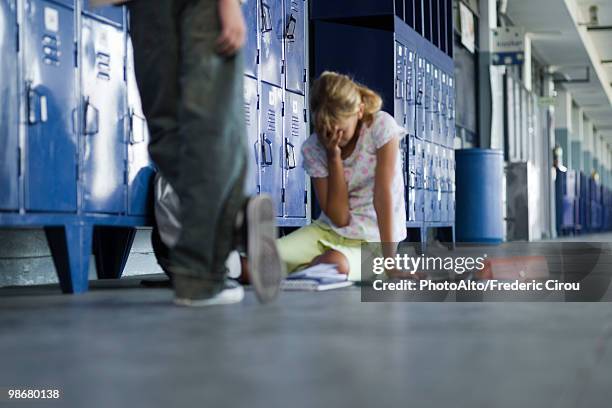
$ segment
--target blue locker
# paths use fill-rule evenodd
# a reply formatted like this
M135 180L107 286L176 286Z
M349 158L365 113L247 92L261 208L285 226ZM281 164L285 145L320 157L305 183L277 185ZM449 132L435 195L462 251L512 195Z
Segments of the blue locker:
M106 22L110 22L118 26L123 27L124 23L124 7L118 6L92 7L90 4L90 0L83 0L83 10L86 14L100 18Z
M417 56L416 73L416 93L415 97L416 103L416 135L420 140L425 140L426 127L425 98L425 93L426 89L425 84L426 80L425 73L425 60L421 56Z
M448 127L448 121L447 117L448 113L448 75L444 72L442 72L441 90L440 111L439 117L440 121L440 140L442 145L447 147L449 146Z
M406 111L406 121L405 126L409 135L416 136L416 87L415 83L416 77L416 53L412 50L406 48L407 55L406 60L405 76L406 80L406 103L405 107Z
M368 0L336 0L332 1L324 0L320 0L312 3L312 18L341 18L367 16L398 15L403 13L403 8L399 5L404 1L390 0L380 0L376 1Z
M306 9L306 0L285 0L285 31L284 35L285 41L285 75L286 89L299 94L304 94L306 89L306 17L305 13Z
M394 116L398 124L403 127L406 127L406 80L406 48L401 43L397 42L395 44L395 67L394 90L395 88L394 97Z
M407 141L404 151L407 159L405 162L405 178L407 203L407 221L413 222L417 220L416 216L417 208L416 194L417 188L417 162L415 142L416 142L414 135L409 135L402 140Z
M437 222L441 222L441 199L442 201L441 192L441 156L440 147L437 145L433 145L433 187L433 193L434 191L433 199L434 201L433 206L434 210L433 217L433 221Z
M433 221L433 173L433 163L431 146L432 146L429 142L425 142L424 145L423 179L424 203L424 221Z
M19 190L18 186L19 168L19 114L18 105L19 99L17 57L17 35L16 4L15 0L1 0L0 5L0 52L2 56L0 60L0 146L3 146L0 150L0 210L16 210L19 206Z
M261 175L261 192L270 194L277 204L277 214L283 214L282 189L282 182L284 151L284 146L282 132L283 128L282 123L282 89L268 84L262 83L260 119L259 164Z
M440 95L440 72L438 68L432 65L432 81L433 79L432 88L432 97L431 120L431 138L432 142L436 143L440 143L440 134L439 117Z
M248 193L253 194L260 192L260 177L258 161L260 155L258 122L259 118L258 103L259 99L258 90L258 83L256 79L245 76L244 81L244 96L245 118L246 127L248 140L247 144L248 164L248 178L246 184L246 189Z
M261 66L261 79L269 84L277 86L282 86L282 54L284 29L283 24L283 0L260 0L260 17L261 47L261 56L260 60Z
M448 218L450 222L455 222L455 193L456 189L455 184L455 175L456 167L455 156L455 152L453 148L448 149L449 178L449 185L448 208Z
M254 78L258 77L259 50L258 37L258 23L260 20L258 12L258 8L259 0L245 0L242 8L245 19L247 29L246 36L246 43L243 50L244 58L244 73Z
M81 22L82 99L81 160L81 170L80 178L83 195L82 200L82 208L84 212L121 213L126 212L127 176L126 121L128 117L126 105L126 83L124 75L125 49L125 34L123 30L100 19L83 15Z
M149 132L142 108L140 96L136 81L134 69L134 60L132 42L128 38L127 49L127 93L128 115L128 143L127 150L128 156L127 173L128 215L151 215L153 198L152 179L155 172L155 167L150 158L148 152Z
M433 87L433 76L432 67L431 63L427 60L425 60L425 104L424 108L425 114L425 126L424 139L427 141L432 142L432 121Z
M307 116L305 108L305 98L303 95L285 92L284 127L284 171L283 184L284 206L284 216L292 218L305 218L307 201L306 178L301 151L301 147L306 138L308 133L307 122Z
M455 127L455 101L454 80L453 76L449 74L448 83L448 98L447 107L448 139L448 143L449 147L454 147Z
M55 211L72 212L77 210L77 132L76 125L78 113L75 86L76 81L74 8L66 3L40 0L28 0L24 20L24 55L26 63L24 77L26 83L27 115L25 186L25 209L35 211Z

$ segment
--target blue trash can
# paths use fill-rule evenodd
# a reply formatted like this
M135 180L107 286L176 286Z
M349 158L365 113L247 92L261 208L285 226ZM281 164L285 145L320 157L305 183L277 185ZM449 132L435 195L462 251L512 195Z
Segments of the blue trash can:
M480 149L475 148L455 150L456 166L456 239L460 242L499 243L503 241L503 181L504 177L503 166L503 154L502 150Z

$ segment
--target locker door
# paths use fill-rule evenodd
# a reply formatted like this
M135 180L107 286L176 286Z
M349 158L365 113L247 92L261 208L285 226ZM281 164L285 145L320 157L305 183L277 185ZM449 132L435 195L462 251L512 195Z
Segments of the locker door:
M396 41L395 46L395 55L394 62L395 60L394 97L394 116L397 122L400 126L405 127L406 118L405 113L405 49L403 45Z
M3 55L0 59L0 147L0 197L0 210L16 210L19 206L18 180L19 174L19 152L18 148L19 114L18 106L19 98L17 70L17 47L16 40L17 36L16 5L15 0L0 0L0 55Z
M24 20L24 55L27 62L24 74L27 102L27 117L25 187L26 209L36 211L75 211L77 204L77 150L76 121L78 113L75 87L76 71L74 57L74 9L62 3L42 0L28 0Z
M277 86L282 86L281 80L282 60L282 48L284 28L283 25L283 0L260 0L260 8L259 12L260 16L261 48L261 79L270 84Z
M306 47L305 30L306 19L305 12L305 0L285 0L285 32L284 36L285 40L286 82L286 89L295 93L304 94L305 90L306 73L305 58Z
M448 218L450 222L455 222L455 193L456 189L455 184L456 183L455 178L456 163L455 162L455 152L453 148L450 148L448 152L449 162L449 192L448 203L449 213Z
M284 127L285 143L284 180L285 216L297 218L306 218L306 174L303 165L303 161L301 153L301 147L307 136L307 115L305 109L305 103L304 96L286 92Z
M433 197L434 201L434 221L437 222L441 221L441 202L442 198L441 193L441 155L440 148L437 144L433 146L434 151L433 158L433 166L434 184L433 182L434 191L433 189L434 195Z
M420 140L425 140L426 127L425 118L425 79L425 65L423 57L418 57L417 63L416 90L415 100L416 102L416 135Z
M83 0L83 9L85 13L94 16L98 17L122 27L124 19L124 7L113 6L97 7L92 7L90 4L91 0Z
M406 59L406 111L406 127L409 135L415 136L416 132L416 104L415 91L416 93L415 78L416 74L415 69L415 53L407 48L406 50L407 54Z
M283 164L281 158L284 158L284 150L282 134L282 89L263 83L262 84L262 91L260 117L260 124L261 124L259 144L259 164L261 175L261 192L270 194L277 204L277 215L283 215L282 188L282 168Z
M256 79L245 76L244 81L244 92L245 120L247 133L248 177L246 184L246 190L248 194L256 194L260 192L260 178L258 162L259 154L259 133L258 122L259 118L258 105L259 98L258 91L258 84Z
M432 66L427 60L425 63L425 92L424 90L425 98L424 97L425 104L424 108L425 114L425 125L424 140L432 142L432 134L431 130L432 126L432 113L433 93Z
M432 65L432 70L433 74L432 77L433 81L432 85L433 91L432 104L431 115L432 119L431 128L432 135L431 136L431 140L435 143L440 143L439 135L440 135L439 115L440 97L440 73L439 69Z
M81 185L83 193L82 209L87 212L122 213L126 210L126 188L127 184L126 163L127 158L126 135L127 124L126 93L126 82L124 78L124 62L125 36L122 30L112 25L84 15L82 21L82 105L83 119L81 149Z
M150 215L153 198L152 178L155 172L155 168L148 153L149 132L142 108L140 96L135 77L133 50L131 40L128 39L127 52L127 95L129 120L128 167L128 214L137 216Z
M447 115L447 100L448 96L447 83L447 77L446 73L442 72L441 90L440 109L439 117L440 119L440 141L442 145L448 147L448 138Z
M260 19L258 13L258 6L259 0L245 0L242 8L244 15L247 28L246 39L246 43L244 49L244 73L254 78L258 78L257 66L259 62L258 27L258 23Z
M417 177L416 166L416 156L415 139L413 135L409 135L404 139L408 140L406 157L407 157L406 169L407 167L406 176L406 186L407 184L406 193L407 191L406 197L408 198L407 205L407 216L408 221L416 221L416 210L417 206L416 199Z
M448 132L449 146L454 148L455 126L455 103L454 80L452 76L453 75L449 75L448 84L448 107L447 114Z

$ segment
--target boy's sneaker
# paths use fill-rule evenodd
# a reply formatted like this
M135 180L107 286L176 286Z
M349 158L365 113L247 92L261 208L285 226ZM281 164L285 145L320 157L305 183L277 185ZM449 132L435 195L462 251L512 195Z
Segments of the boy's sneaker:
M249 197L243 211L239 214L237 223L238 241L239 249L245 251L247 256L250 280L259 301L265 303L272 301L278 296L281 282L285 276L285 270L276 245L277 232L274 203L268 195L262 194L255 196Z
M175 297L174 302L177 306L198 307L218 305L224 305L242 302L244 295L244 290L242 286L233 280L227 279L224 282L224 287L222 291L211 297L205 297L201 298L193 297Z

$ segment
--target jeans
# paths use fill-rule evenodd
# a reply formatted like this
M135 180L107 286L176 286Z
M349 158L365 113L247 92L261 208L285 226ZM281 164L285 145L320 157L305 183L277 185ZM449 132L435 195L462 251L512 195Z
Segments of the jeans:
M182 228L176 245L164 251L156 250L160 263L176 282L181 279L196 284L198 291L213 295L221 290L225 274L224 262L233 247L234 221L245 200L243 189L246 165L246 131L244 115L243 70L242 52L230 57L219 56L214 50L215 42L220 32L217 0L134 0L128 3L131 18L130 29L134 51L135 74L150 133L149 154L164 178L172 185L180 200L179 218Z

